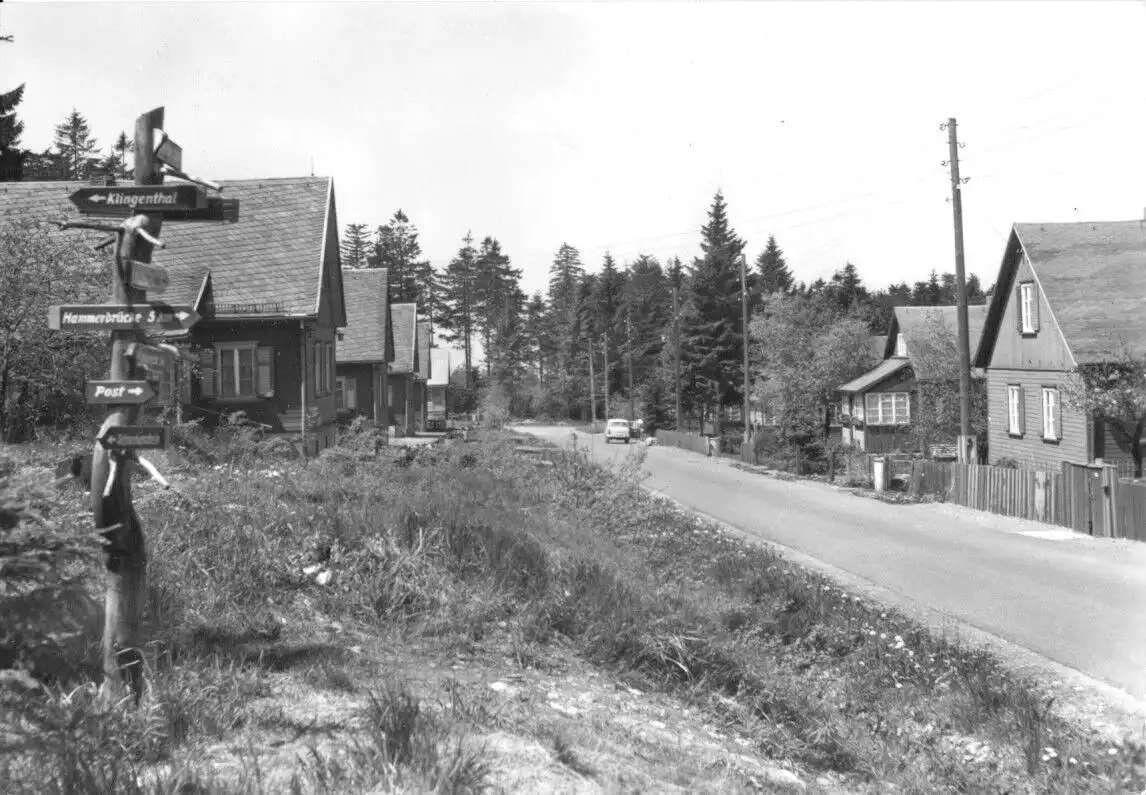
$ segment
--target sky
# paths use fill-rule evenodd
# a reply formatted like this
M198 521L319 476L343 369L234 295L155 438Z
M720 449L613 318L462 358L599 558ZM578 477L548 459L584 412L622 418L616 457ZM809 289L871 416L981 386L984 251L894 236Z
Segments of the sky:
M440 268L456 253L466 233L497 237L531 292L545 287L549 265L562 242L578 247L588 271L598 270L606 250L623 264L641 254L692 261L714 192L720 190L751 262L774 234L797 279L811 282L852 261L870 289L955 269L946 119L958 119L967 271L993 283L1008 231L1014 222L1139 219L1146 213L1146 85L1141 54L1146 35L1146 1L952 2L529 3L201 2L6 2L0 5L0 32L16 39L0 46L0 90L25 82L23 146L40 151L51 144L53 129L74 107L86 116L103 151L141 112L164 105L168 134L183 147L185 171L216 180L309 175L334 177L339 222L379 226L400 207L419 228L424 253Z

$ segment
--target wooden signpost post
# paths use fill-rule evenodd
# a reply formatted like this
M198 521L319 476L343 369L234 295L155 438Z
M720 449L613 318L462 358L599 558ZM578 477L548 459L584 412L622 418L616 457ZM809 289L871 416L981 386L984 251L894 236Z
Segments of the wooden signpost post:
M154 467L136 451L166 448L171 430L166 426L137 426L140 407L155 397L154 388L143 376L159 374L174 366L174 349L146 344L145 331L190 329L200 318L192 306L147 301L146 291L162 292L170 283L165 269L151 264L153 247L165 247L159 238L164 218L184 220L223 219L219 203L209 201L202 187L220 190L220 186L182 174L182 149L163 133L164 108L157 108L138 117L135 126L134 186L81 187L70 198L82 214L105 217L103 221L67 221L61 227L115 232L115 237L96 248L115 243L115 270L110 303L103 305L52 306L48 318L50 329L110 331L111 341L111 369L107 380L87 382L86 395L89 404L110 406L94 446L91 481L91 502L95 528L104 539L107 571L101 696L108 702L118 701L126 688L137 704L143 691L142 624L146 577L146 554L143 531L133 505L127 461L133 459L162 484L166 483ZM163 185L164 173L179 176L188 183ZM237 202L232 202L226 214L237 219ZM118 225L110 215L124 218Z

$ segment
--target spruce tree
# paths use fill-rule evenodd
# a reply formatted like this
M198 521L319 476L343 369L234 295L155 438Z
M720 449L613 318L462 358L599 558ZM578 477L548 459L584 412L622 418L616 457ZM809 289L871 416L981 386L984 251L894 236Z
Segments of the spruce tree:
M634 386L638 387L647 381L659 370L661 350L664 346L664 335L671 332L671 286L657 258L641 254L629 267L627 281L624 288L622 310L631 323L632 350L634 358Z
M346 225L341 244L341 257L343 268L360 269L366 267L371 245L369 238L368 226L364 223L351 223Z
M701 245L703 256L695 259L689 275L686 303L682 319L682 354L687 370L688 396L692 405L715 408L720 404L736 404L741 398L736 386L741 382L743 339L741 320L740 271L739 263L745 244L733 231L728 221L726 203L718 190L708 212L708 223L703 226Z
M9 92L0 93L0 181L19 181L23 176L23 167L24 153L19 146L25 123L17 118L15 110L22 100L25 86L21 85Z
M442 297L442 313L439 319L446 340L452 343L461 342L464 349L466 388L472 387L472 337L474 326L473 287L477 254L474 248L472 236L468 231L461 248L448 265L441 279Z
M86 179L91 169L93 154L97 152L96 139L92 137L90 127L85 117L74 108L63 122L55 127L54 136L54 146L61 159L62 171L61 178L75 180Z
M592 319L591 332L595 351L607 343L608 372L602 376L610 394L619 391L625 383L619 346L623 340L621 317L626 281L626 272L618 268L612 255L607 252L604 257L601 270L595 281L592 302Z
M117 176L125 180L132 176L134 169L127 169L127 156L128 152L134 152L134 141L128 139L126 132L121 131L118 136L113 146L113 149L117 155L120 165L120 170Z
M564 415L568 418L575 393L571 378L582 342L583 295L582 290L585 274L579 251L573 246L562 243L549 270L549 286L548 301L551 313L551 328L554 356L554 373L557 384L558 397L561 402Z
M774 235L770 235L765 249L758 256L755 264L759 274L759 292L764 295L768 295L776 293L787 294L793 290L793 278L782 252L778 245Z
M367 267L388 269L388 278L392 301L399 303L408 302L419 302L420 306L425 303L425 299L419 300L420 290L416 280L419 267L426 267L422 262L422 252L418 238L418 229L399 208L387 224L377 227L373 253L367 258Z

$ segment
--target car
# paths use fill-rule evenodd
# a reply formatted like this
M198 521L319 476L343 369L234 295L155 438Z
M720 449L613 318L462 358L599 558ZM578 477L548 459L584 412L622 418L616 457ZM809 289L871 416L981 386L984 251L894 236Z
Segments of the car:
M607 421L604 435L606 444L616 439L617 440L623 440L627 445L630 441L631 435L630 423L624 419L611 419Z

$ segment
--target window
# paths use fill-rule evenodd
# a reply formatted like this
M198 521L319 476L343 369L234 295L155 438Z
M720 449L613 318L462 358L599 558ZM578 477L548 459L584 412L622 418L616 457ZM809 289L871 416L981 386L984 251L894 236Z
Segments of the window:
M1007 390L1008 433L1013 436L1023 436L1024 430L1023 389L1018 385L1008 385Z
M335 383L336 405L338 410L348 411L357 409L356 402L356 379L352 377L338 376Z
M1039 311L1037 294L1034 282L1023 282L1018 286L1017 295L1018 330L1022 334L1036 334L1039 330Z
M905 424L910 421L910 401L909 394L905 392L895 393L870 393L865 396L865 411L866 423L870 425L890 425Z
M312 382L314 386L314 394L318 397L332 394L334 390L333 343L317 341L313 343L312 354Z
M1056 441L1061 438L1061 427L1059 393L1057 388L1043 387L1042 393L1043 439Z
M907 355L906 341L902 333L897 333L895 353L895 357L906 357Z
M218 373L219 397L226 398L254 397L256 385L256 345L252 343L230 343L216 346L219 358Z

